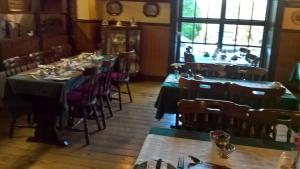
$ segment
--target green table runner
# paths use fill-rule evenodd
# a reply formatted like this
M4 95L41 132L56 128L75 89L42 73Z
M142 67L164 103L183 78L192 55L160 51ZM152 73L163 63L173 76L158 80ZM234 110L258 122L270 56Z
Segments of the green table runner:
M162 84L160 92L155 104L155 106L157 109L156 117L157 119L161 119L162 118L164 113L176 113L177 111L177 102L180 100L179 95L179 90L180 92L178 81L174 74L169 74L164 83ZM221 78L205 77L205 80L209 81L228 82L236 83L236 84L248 86L253 87L260 87L264 88L269 87L271 86L272 82L260 81L261 82L255 81L241 80L231 79ZM286 88L286 92L281 98L279 107L282 109L291 110L298 110L298 99L287 89Z
M233 144L249 146L264 148L267 148L281 150L290 150L296 146L292 143L278 142L272 140L260 139L253 138L239 137L231 137L231 141ZM151 128L151 129L148 134L154 134L159 135L172 137L176 137L190 139L208 141L210 141L209 134L204 132L189 131L183 130L179 130L163 128Z

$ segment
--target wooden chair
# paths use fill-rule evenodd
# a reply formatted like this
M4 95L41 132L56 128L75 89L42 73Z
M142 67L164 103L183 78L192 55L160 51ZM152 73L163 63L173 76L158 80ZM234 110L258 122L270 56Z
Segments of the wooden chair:
M226 73L225 74L224 68L225 70L225 66L220 64L207 64L206 67L206 71L203 71L203 72L205 76L214 77L224 77Z
M240 71L240 67L235 65L229 65L225 66L224 70L226 74L226 76L225 74L226 78L235 79L241 79Z
M64 58L69 57L73 54L71 53L72 47L69 45L61 45L57 46L54 46L50 48L54 51L56 59L57 58Z
M240 51L240 56L242 57L246 57L246 55L250 53L250 50L246 48L241 47L239 51Z
M228 85L228 98L227 100L231 101L238 104L248 105L252 106L254 104L251 102L255 101L253 99L253 90L250 88L233 83L232 83Z
M223 129L228 132L232 135L237 136L249 137L250 135L251 124L250 121L250 116L249 109L250 111L251 107L246 105L241 105L231 102L227 101L229 102L224 102L224 111L225 113L223 115Z
M277 135L277 125L282 124L280 125L284 125L287 127L286 140L288 142L290 142L290 140L292 133L291 127L292 125L292 114L278 109L261 109L259 110L254 110L250 111L251 117L252 126L251 133L253 137L259 138L270 139L275 140Z
M110 98L111 82L112 78L111 77L112 71L115 61L116 60L110 60L108 61L104 61L102 64L101 68L101 72L99 80L99 84L98 101L99 99L101 111L103 111L104 106L103 102L105 101L111 118L113 115L110 102Z
M206 98L211 99L226 99L228 94L227 92L229 83L213 82L211 82L203 80L197 80L199 88L198 91L199 92L198 97Z
M206 110L206 103L202 101L194 100L189 100L183 99L178 102L178 110L181 114L183 116L179 119L182 123L182 128L187 129L204 131L208 131L207 111Z
M259 57L253 54L248 53L246 56L246 58L245 58L252 66L257 67L259 63L260 59Z
M98 67L95 66L90 68L86 68L84 72L85 81L83 85L83 86L87 86L86 90L74 90L68 93L67 98L68 104L70 108L69 111L70 116L69 125L74 123L73 122L75 118L78 118L83 119L86 144L88 145L90 141L89 140L88 118L89 117L96 121L98 128L98 130L104 129L106 128L105 117L103 111L99 112L101 113L102 121L102 128L101 126L98 117L99 117L96 106L97 100L97 95L99 88L99 82ZM76 123L72 128L76 127L79 123ZM81 120L77 121L81 123Z
M263 68L251 67L253 68L248 68L246 71L245 75L245 79L249 80L258 81L262 81L267 80L267 78L268 70Z
M8 77L22 72L28 70L32 68L30 67L35 67L36 65L36 64L31 62L29 57L27 56L18 56L11 58L7 59L2 62L2 69L6 72L6 76Z
M117 68L118 70L112 73L112 84L116 89L118 93L118 98L111 98L113 99L117 99L119 102L119 107L121 111L122 109L122 99L121 94L125 94L129 95L130 102L133 102L132 97L129 85L130 77L130 73L131 65L134 64L135 64L136 59L136 55L134 51L132 51L128 52L120 53L118 59L117 63ZM123 85L126 85L127 91L128 92L122 92L121 89Z
M199 85L199 81L198 81L194 79L189 79L184 77L180 77L179 82L179 89L180 87L179 98L182 99L194 99L198 97L199 96L199 92L200 88Z
M195 62L195 60L194 55L190 53L184 52L184 61L187 62Z
M277 88L279 89L273 88L256 88L244 86L242 86L235 84L230 84L228 87L228 100L235 102L235 103L249 105L254 108L276 108L280 101L281 97L281 96L285 94L285 88Z
M202 73L201 71L201 67L202 69L201 63L186 62L184 67L185 67L186 72L190 71L192 74L200 74Z

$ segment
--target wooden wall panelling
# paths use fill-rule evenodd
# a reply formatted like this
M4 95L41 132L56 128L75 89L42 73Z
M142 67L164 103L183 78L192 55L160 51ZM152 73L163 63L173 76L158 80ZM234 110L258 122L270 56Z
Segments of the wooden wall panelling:
M142 75L151 76L167 76L168 61L170 44L169 39L170 41L170 28L169 26L161 25L142 25L142 45L141 50L142 48L141 61L141 73Z
M0 53L1 59L4 59L16 56L24 55L33 52L38 51L40 47L39 44L39 38L37 37L26 37L22 38L14 39L9 39L1 40L0 43Z
M279 36L278 53L276 65L275 74L275 80L283 83L289 87L295 87L288 82L289 76L292 71L294 67L296 62L300 62L300 47L299 49L300 41L300 32L290 31L282 31Z
M42 50L46 50L51 48L53 46L63 45L67 45L69 44L68 41L68 36L66 35L50 35L48 36L43 36L42 39Z
M73 33L72 37L74 41L75 45L76 52L90 52L95 50L96 49L96 45L98 41L98 34L100 22L86 21L77 21L75 27L71 28L73 29Z

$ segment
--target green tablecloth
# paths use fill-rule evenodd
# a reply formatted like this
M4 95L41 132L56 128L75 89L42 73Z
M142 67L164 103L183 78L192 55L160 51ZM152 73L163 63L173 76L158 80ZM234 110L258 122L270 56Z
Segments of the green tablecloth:
M272 140L262 139L240 137L239 137L232 136L234 137L231 137L231 141L233 144L249 146L264 148L267 148L281 150L286 150L290 151L293 148L295 148L295 144L292 143L278 142ZM165 136L174 137L184 138L188 139L201 140L208 141L210 140L209 135L208 133L202 132L191 131L162 128L151 128L149 134L153 134Z
M43 79L37 80L28 75L16 75L8 78L6 87L5 92L5 101L11 110L14 109L22 109L30 111L32 104L30 98L36 96L40 97L53 98L57 99L57 103L61 105L66 111L67 107L67 100L66 96L68 92L82 84L84 82L84 78L82 75L78 76L66 81L59 81L45 80Z
M177 103L180 99L179 96L179 92L180 90L178 85L178 79L176 79L174 74L169 74L164 83L162 84L160 92L155 104L155 106L157 109L156 117L157 119L161 119L162 118L164 113L176 113L177 111ZM236 83L242 85L253 87L269 87L273 83L271 82L253 81L241 80L231 79L219 78L215 78L209 77L211 78L204 78L208 81L229 82ZM281 97L279 108L289 110L298 110L298 99L287 89L285 94Z
M290 75L289 80L290 82L294 82L299 83L300 79L300 62L296 63L296 64L291 74Z

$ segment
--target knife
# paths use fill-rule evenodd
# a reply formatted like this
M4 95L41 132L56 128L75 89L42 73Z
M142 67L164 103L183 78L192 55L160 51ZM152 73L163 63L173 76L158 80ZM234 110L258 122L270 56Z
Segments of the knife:
M162 161L162 159L158 159L156 165L156 169L160 169Z

